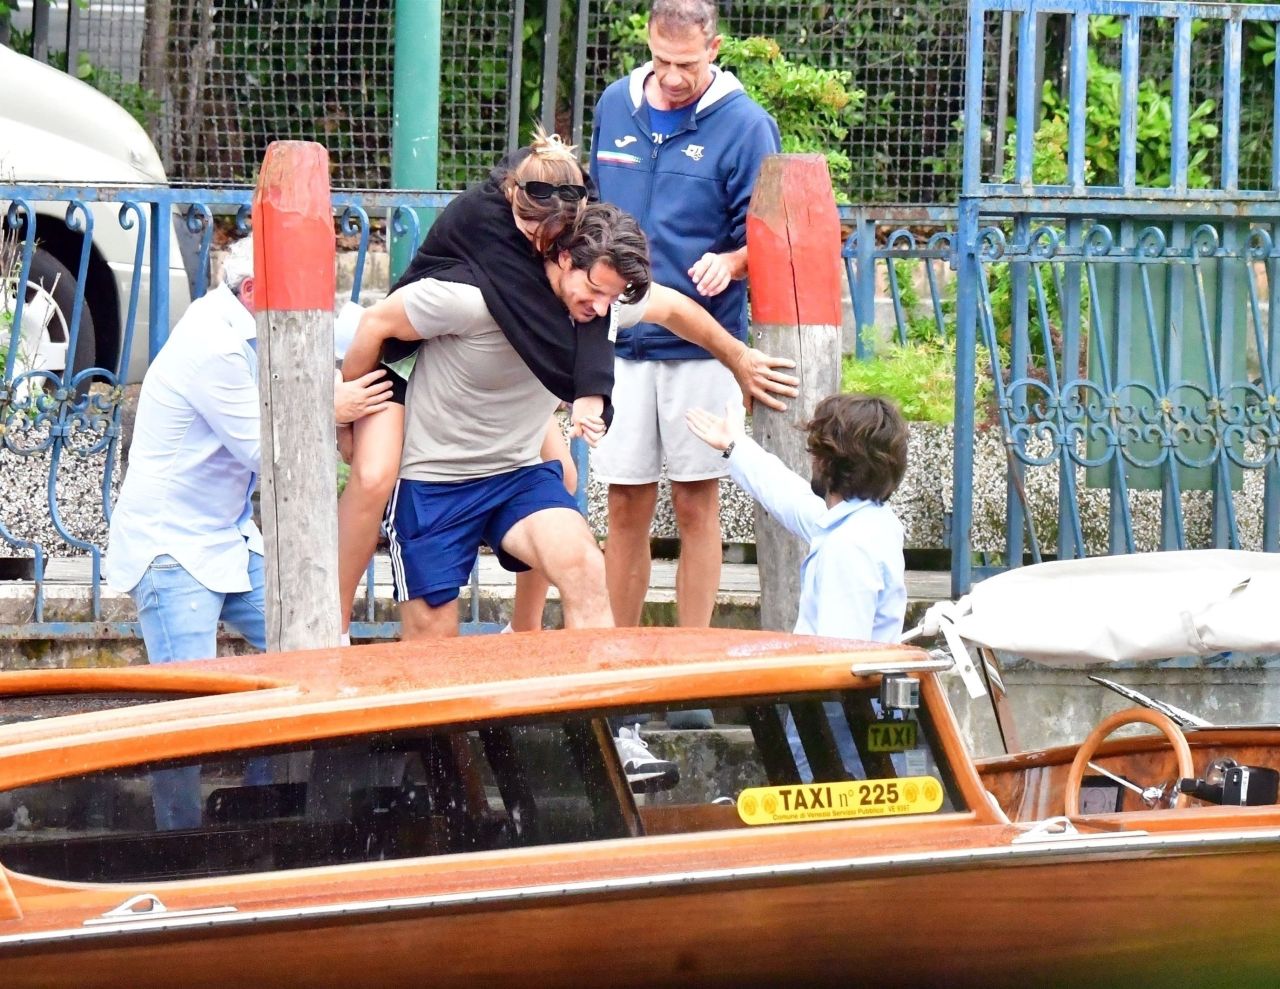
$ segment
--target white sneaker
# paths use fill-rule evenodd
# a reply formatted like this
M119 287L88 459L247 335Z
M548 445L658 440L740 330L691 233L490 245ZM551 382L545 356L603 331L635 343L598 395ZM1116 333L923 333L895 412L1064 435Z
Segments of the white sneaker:
M679 772L676 763L655 757L649 750L648 743L641 739L639 725L630 727L623 726L614 740L625 773L634 790L639 785L642 789L647 786L674 785L679 779Z

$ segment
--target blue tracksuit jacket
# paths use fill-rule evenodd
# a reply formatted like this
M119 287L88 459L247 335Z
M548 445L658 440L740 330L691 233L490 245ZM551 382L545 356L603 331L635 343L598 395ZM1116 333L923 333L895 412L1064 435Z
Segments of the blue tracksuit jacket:
M686 272L704 253L732 251L744 246L748 205L763 156L780 151L779 129L772 117L749 97L733 74L719 68L684 129L654 144L642 88L652 69L649 63L608 87L595 108L590 168L602 198L634 214L649 240L655 282L680 291L707 309L729 331L742 340L747 339L746 281L734 281L720 296L701 297ZM664 360L709 358L704 350L649 322L619 332L615 350L619 357L635 360Z

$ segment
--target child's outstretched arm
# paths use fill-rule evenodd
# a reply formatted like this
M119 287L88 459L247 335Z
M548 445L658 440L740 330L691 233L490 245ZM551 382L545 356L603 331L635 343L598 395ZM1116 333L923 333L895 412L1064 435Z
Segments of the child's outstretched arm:
M710 446L725 453L732 478L774 518L789 531L810 542L818 522L826 510L826 503L812 491L808 482L785 466L779 458L767 452L745 434L745 414L740 402L730 400L724 419L700 408L686 411L686 422L691 431Z

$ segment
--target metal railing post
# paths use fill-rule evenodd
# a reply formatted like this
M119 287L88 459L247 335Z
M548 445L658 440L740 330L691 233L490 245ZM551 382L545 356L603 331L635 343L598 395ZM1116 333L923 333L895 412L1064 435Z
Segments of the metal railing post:
M164 197L158 197L151 202L149 258L149 274L150 282L148 302L148 364L153 362L169 336L170 324L169 276L170 260L170 234L172 230L171 201Z

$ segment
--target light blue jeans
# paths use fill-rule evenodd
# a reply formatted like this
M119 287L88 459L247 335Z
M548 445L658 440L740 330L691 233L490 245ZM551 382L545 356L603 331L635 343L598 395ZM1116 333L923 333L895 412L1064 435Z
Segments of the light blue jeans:
M150 664L156 664L215 657L218 622L225 622L260 651L266 647L264 580L264 563L262 555L250 552L250 591L223 594L206 588L169 555L156 557L130 595L136 607ZM166 830L199 827L203 821L199 765L156 771L152 774L154 810L157 830ZM246 778L245 783L270 782Z
M867 777L842 705L838 702L824 701L823 708L843 766L850 779L861 780ZM782 705L785 732L795 761L801 782L813 783L813 772L789 707Z

